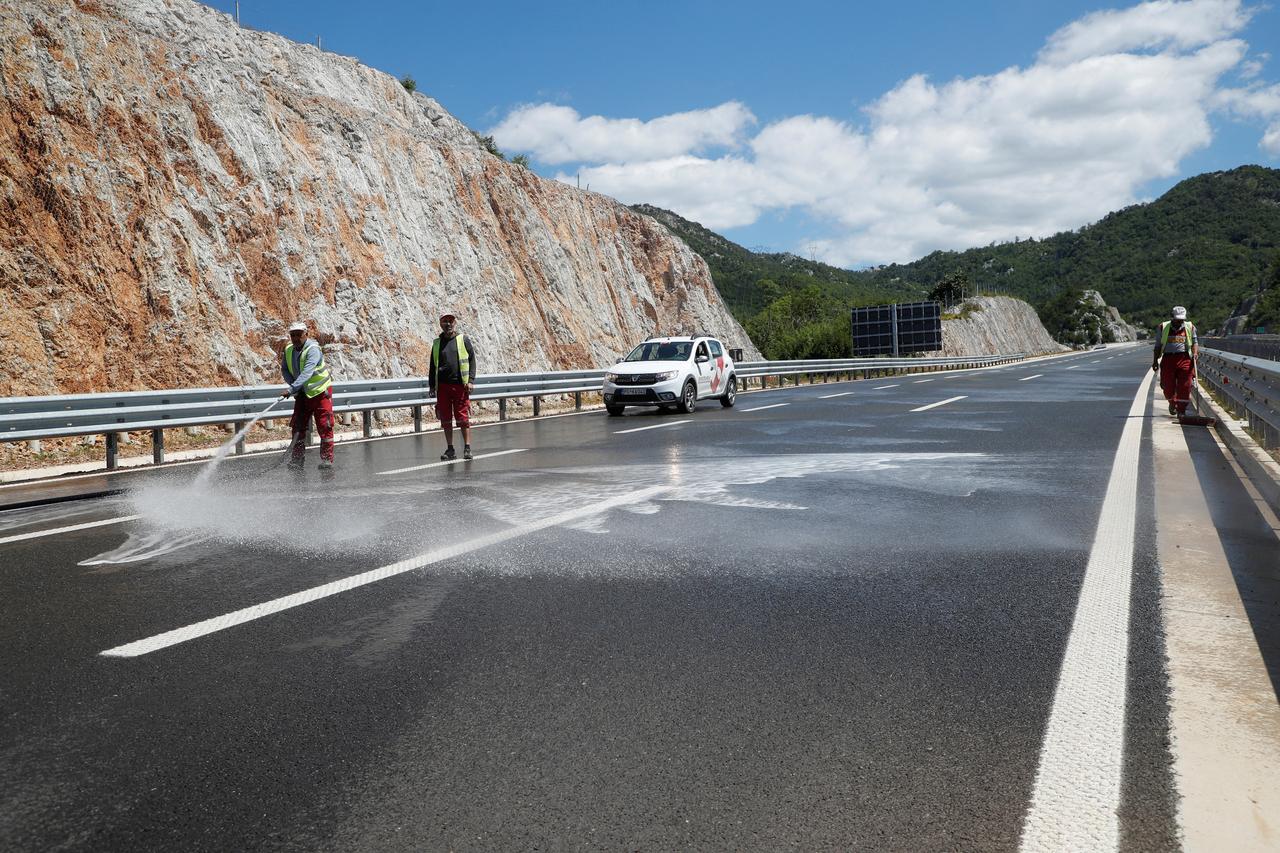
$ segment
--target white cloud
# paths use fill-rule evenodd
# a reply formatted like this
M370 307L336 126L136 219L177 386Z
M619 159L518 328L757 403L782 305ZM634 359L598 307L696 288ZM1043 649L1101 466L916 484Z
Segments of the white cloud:
M1237 37L1252 13L1235 2L1158 0L1125 10L1094 13L1054 33L1034 65L935 85L921 74L909 78L867 106L865 127L823 116L795 116L768 124L747 141L742 136L755 119L739 102L650 121L583 119L564 107L530 107L509 116L499 141L505 149L530 151L542 163L581 162L581 180L626 202L653 202L717 230L750 224L765 212L798 207L831 225L831 234L811 241L804 250L843 266L909 260L938 248L962 248L1020 236L1044 236L1085 223L1133 202L1140 187L1153 179L1176 175L1185 157L1213 142L1209 117L1214 111L1270 122L1262 145L1280 155L1280 87L1257 82L1243 89L1221 89L1222 76L1244 68L1248 45ZM516 127L531 141L518 145Z
M1040 55L1040 62L1051 64L1066 64L1089 57L1141 50L1194 49L1228 37L1244 28L1253 13L1237 0L1156 0L1127 9L1094 12L1052 34Z
M635 119L610 119L599 116L582 117L572 108L550 104L528 105L515 110L491 131L499 147L527 152L539 161L550 164L570 162L631 162L671 157L715 146L734 146L747 127L755 123L755 117L741 103L729 102L710 109L671 114L645 122Z

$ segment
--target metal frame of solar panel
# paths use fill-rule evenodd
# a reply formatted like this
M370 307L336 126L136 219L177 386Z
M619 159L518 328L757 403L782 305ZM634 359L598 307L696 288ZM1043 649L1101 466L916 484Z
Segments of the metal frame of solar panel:
M853 308L851 319L854 356L897 355L942 350L941 307L936 301L921 302Z

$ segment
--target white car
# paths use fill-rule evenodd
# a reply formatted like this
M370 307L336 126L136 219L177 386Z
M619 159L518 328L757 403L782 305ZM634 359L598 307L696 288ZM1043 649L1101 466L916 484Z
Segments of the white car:
M652 337L641 343L606 373L602 391L607 412L614 416L622 414L626 406L648 406L675 407L686 413L693 412L699 399L718 398L724 408L732 407L736 399L737 387L734 364L726 348L715 338L700 336Z

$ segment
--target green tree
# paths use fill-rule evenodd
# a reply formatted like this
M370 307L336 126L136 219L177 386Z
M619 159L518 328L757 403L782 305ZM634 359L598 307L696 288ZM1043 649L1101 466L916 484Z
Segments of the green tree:
M417 87L416 81L410 76L406 75L399 81L406 91L411 93L416 91Z
M478 143L489 153L505 161L506 157L498 147L492 135L483 135L473 129L471 133Z
M939 302L948 307L952 306L963 300L970 288L968 275L963 270L955 270L945 275L942 279L928 294L928 298Z
M512 157L511 162L515 165L520 166L527 169L530 168L530 158L526 154L522 154Z

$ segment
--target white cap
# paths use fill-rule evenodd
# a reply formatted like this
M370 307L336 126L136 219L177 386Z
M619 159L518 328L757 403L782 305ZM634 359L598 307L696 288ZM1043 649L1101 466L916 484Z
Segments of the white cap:
M296 331L305 332L309 330L305 322L301 321L297 321L288 327L288 331L291 333Z
M1175 306L1172 310L1172 318L1174 319L1185 320L1187 316L1187 309L1182 306Z
M447 318L456 319L457 316L454 312L446 310L447 311L442 312L439 319L443 320Z

